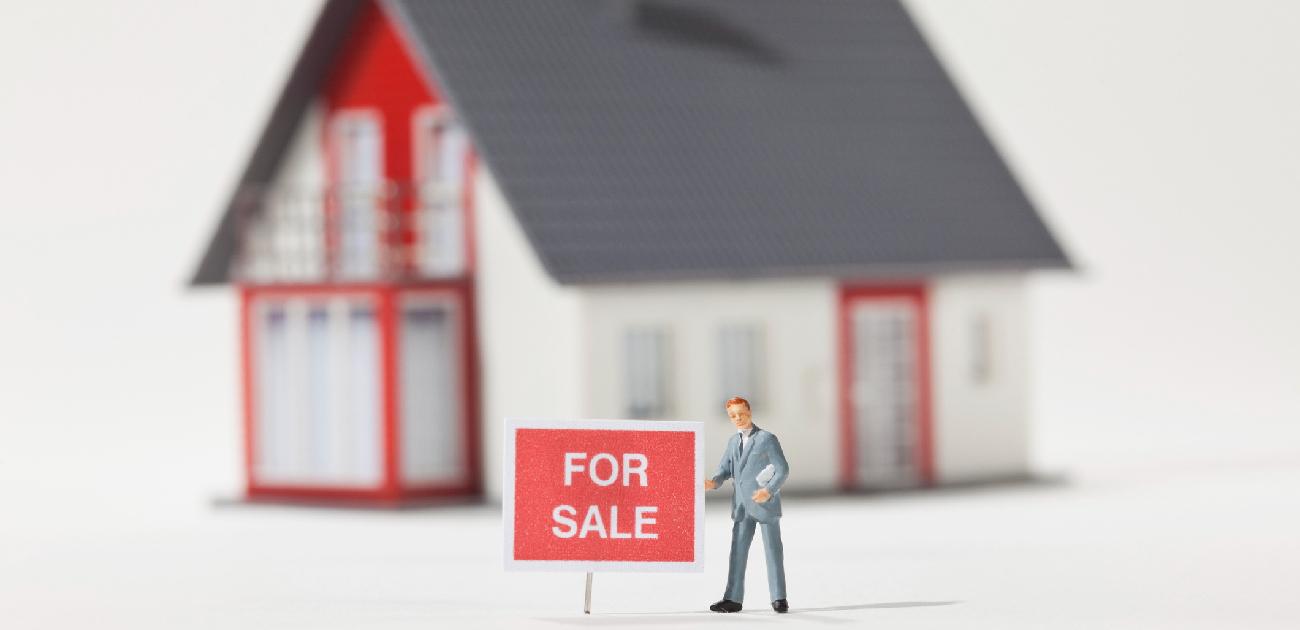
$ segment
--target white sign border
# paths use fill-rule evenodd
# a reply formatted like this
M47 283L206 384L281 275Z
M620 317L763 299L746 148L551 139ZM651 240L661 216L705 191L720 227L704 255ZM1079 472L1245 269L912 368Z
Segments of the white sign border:
M503 447L503 490L502 494L503 526L503 567L509 571L607 572L704 572L704 492L702 486L704 475L703 422L675 420L627 420L593 419L570 420L516 418L506 418L504 422ZM518 560L513 557L514 539L515 469L516 429L572 429L693 432L695 446L694 503L694 560L690 562L652 562L565 560Z

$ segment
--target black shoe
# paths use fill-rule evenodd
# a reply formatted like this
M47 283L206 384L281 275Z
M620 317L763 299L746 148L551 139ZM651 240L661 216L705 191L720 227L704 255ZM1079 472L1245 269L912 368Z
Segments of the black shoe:
M786 599L779 599L772 602L772 608L778 613L787 613L789 609L788 603Z
M712 604L709 608L713 612L731 613L742 611L742 603L724 599Z

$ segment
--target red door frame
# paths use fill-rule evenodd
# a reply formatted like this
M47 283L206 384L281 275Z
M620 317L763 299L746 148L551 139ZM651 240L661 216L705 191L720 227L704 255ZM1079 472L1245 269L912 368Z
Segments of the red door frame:
M918 422L916 458L921 485L931 486L935 483L933 434L929 301L925 284L846 284L841 287L839 297L839 397L841 433L840 482L844 490L858 489L858 458L853 413L852 387L853 379L853 349L852 308L855 303L872 300L905 300L913 303L917 310L918 321L915 342Z

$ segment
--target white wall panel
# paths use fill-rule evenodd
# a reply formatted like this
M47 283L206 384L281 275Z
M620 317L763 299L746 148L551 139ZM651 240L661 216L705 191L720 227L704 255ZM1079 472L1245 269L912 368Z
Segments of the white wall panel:
M1027 409L1028 335L1023 275L1012 274L950 276L934 281L931 292L932 354L936 471L939 482L956 482L1021 475L1028 472L1029 422Z
M754 410L754 422L778 435L791 466L789 488L830 488L835 484L838 458L838 411L835 403L836 371L836 284L823 280L796 281L704 282L596 287L584 289L585 374L587 410L594 417L623 418L627 393L621 354L626 331L650 326L666 330L672 339L671 365L667 371L673 403L671 418L704 421L706 426L706 464L712 469L733 429L726 418L718 353L723 344L720 337L727 326L748 325L764 331L765 394Z
M482 436L485 496L498 499L501 491L501 436L503 419L508 416L559 418L582 417L585 410L579 394L589 388L578 359L586 335L582 335L578 293L573 289L560 286L546 274L491 175L485 163L481 163L475 179L475 230L477 241L476 283L480 348L482 363Z
M322 278L324 271L324 194L326 178L323 108L317 101L309 106L298 124L285 156L270 184L264 192L266 204L260 214L241 219L239 223L249 231L243 272L251 279L311 280Z

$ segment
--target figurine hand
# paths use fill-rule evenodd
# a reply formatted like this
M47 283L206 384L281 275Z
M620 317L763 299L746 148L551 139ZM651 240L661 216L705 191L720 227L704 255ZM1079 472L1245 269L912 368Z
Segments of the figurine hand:
M765 503L770 499L771 495L766 488L761 488L752 495L752 499L757 503Z
M711 479L704 480L703 486L705 490L711 490L715 489L719 486L715 481Z

